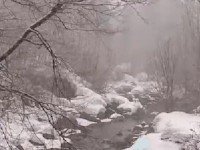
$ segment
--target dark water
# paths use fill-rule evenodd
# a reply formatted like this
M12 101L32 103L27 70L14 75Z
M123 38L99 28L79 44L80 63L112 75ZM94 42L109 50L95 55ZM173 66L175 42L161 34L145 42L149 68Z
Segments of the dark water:
M162 103L155 103L150 105L149 105L146 113L138 119L139 118L133 117L127 117L120 121L114 120L110 122L106 123L100 123L88 126L86 129L87 133L82 134L71 137L73 144L75 145L77 149L82 150L121 150L123 149L131 146L133 142L132 137L134 136L132 132L132 129L137 125L144 121L147 123L151 122L154 118L154 116L150 113L156 111L161 112L164 108L164 104Z
M131 143L130 139L132 139L132 132L131 132L134 126L140 123L141 121L130 118L127 118L122 121L113 121L106 123L99 123L95 125L88 126L86 130L88 131L87 133L72 137L72 140L74 144L78 149L83 150L120 150L129 146Z

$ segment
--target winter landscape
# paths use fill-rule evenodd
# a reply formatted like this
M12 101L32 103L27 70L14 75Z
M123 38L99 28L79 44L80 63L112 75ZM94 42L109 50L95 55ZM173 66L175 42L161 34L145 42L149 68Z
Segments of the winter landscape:
M0 0L0 150L200 150L200 0L195 0Z

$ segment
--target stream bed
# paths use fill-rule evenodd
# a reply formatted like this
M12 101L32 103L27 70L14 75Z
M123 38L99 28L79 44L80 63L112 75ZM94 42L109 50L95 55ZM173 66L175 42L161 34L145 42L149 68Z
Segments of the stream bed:
M132 131L135 126L139 124L145 120L146 123L149 123L154 118L144 116L146 117L141 119L136 119L133 117L129 117L125 118L122 120L113 120L110 122L99 123L90 125L91 126L86 127L85 132L77 135L72 135L70 138L72 141L75 147L79 150L121 150L131 146L133 143L133 137L134 135Z
M160 106L164 107L164 103L155 103L153 104L148 106L146 110L147 110L145 114L138 119L137 117L126 117L122 120L113 120L110 122L99 123L90 125L86 127L85 132L77 135L72 135L70 138L72 141L75 147L79 150L121 150L131 146L133 143L133 137L134 135L132 131L134 127L144 121L147 123L151 123L154 118L155 117L151 115L151 112L157 111L160 112L163 110Z
M131 134L134 126L140 123L141 122L131 118L125 118L124 120L118 121L110 121L112 122L94 124L87 127L86 128L87 133L83 133L78 135L75 135L71 137L73 143L77 149L84 150L120 150L124 148L125 148L131 144L131 139L133 135Z

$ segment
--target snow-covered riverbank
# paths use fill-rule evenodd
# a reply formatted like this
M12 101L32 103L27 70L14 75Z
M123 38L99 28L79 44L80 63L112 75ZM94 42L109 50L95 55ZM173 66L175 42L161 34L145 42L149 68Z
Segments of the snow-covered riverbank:
M46 114L50 114L50 112L46 112L35 106L25 110L21 110L21 114L25 114L23 116L9 112L9 120L5 117L1 119L1 126L0 145L2 149L16 148L24 150L31 149L29 150L48 149L55 148L60 149L74 145L77 147L86 147L87 150L101 150L101 144L105 149L114 150L120 150L126 147L132 146L126 150L178 150L182 147L187 147L192 144L186 140L188 139L194 141L193 146L198 144L198 140L193 138L192 135L199 135L200 116L196 115L188 114L181 112L164 113L154 112L158 106L155 87L156 87L156 83L152 81L149 81L147 76L144 72L135 77L125 74L121 80L115 81L110 81L107 85L105 92L102 94L97 93L86 86L82 84L77 83L76 97L70 101L65 98L59 98L55 96L51 96L51 105L47 105L55 111L55 113L51 113L50 117ZM141 123L143 120L147 121L152 121L155 115L157 115L154 120L154 126L155 133L151 133L146 135L134 134L133 131L134 126ZM140 137L134 144L132 143L139 137ZM142 116L142 113L144 117L138 118L138 116ZM163 101L160 105L164 105ZM62 136L66 137L63 140ZM48 93L46 99L48 100Z
M182 149L187 150L199 150L200 148L200 117L199 115L189 114L182 112L172 112L170 113L162 113L155 117L154 121L154 125L155 133L148 134L143 136L136 141L133 146L125 150L178 150Z
M73 134L81 133L80 128L88 126L92 124L99 124L99 122L106 123L112 122L114 120L119 121L123 121L125 117L131 116L138 115L142 112L144 113L145 109L140 102L137 96L145 98L149 98L151 96L148 94L153 92L153 82L147 81L146 74L143 73L135 77L125 74L121 80L109 82L105 94L99 94L88 88L82 84L76 83L77 88L76 93L77 96L70 101L64 98L59 98L55 96L49 96L50 92L46 92L46 100L50 102L54 105L49 105L54 111L58 113L62 113L62 116L51 114L53 118L48 118L47 114L51 112L45 112L37 107L33 107L25 110L21 110L21 114L24 114L24 117L21 116L12 112L8 113L11 119L7 120L6 118L1 118L1 135L0 137L2 142L0 144L3 149L7 149L11 148L21 147L24 149L33 149L44 148L48 149L53 148L59 148L63 147L64 143L72 141L68 137ZM60 136L60 134L64 134L68 141L64 141ZM116 134L120 128L116 128ZM70 121L65 118L64 116L68 117ZM148 99L152 101L152 98Z

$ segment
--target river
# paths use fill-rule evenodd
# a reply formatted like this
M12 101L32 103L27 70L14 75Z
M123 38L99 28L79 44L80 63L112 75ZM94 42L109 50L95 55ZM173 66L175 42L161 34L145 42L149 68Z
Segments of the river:
M138 118L133 116L131 117L126 117L122 120L113 120L110 122L99 123L91 125L87 127L86 128L86 133L82 133L78 135L72 135L71 138L74 145L77 149L82 150L121 150L123 149L131 146L133 142L132 137L133 139L133 135L132 131L134 127L144 121L147 123L152 122L153 118L154 120L154 115L151 115L151 112L158 111L158 112L162 112L164 108L164 104L163 102L161 103L155 103L151 104L146 107L146 113L138 119Z

